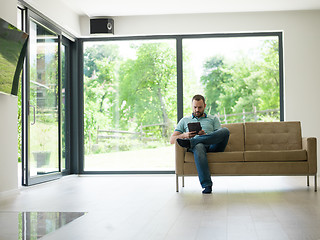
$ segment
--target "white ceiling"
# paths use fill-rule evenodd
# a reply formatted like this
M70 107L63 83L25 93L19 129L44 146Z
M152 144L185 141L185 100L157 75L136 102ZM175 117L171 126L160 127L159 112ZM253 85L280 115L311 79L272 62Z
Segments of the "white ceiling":
M274 11L308 10L320 10L320 0L196 0L162 0L158 1L148 0L81 0L61 0L62 3L66 5L80 15L87 15L88 17L111 16L124 16L147 15L178 14L207 13L245 12Z

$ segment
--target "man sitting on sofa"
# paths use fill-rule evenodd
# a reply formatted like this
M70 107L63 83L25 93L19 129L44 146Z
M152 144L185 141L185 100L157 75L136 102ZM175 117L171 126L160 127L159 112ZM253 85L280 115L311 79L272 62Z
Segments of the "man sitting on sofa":
M177 125L170 139L170 143L174 144L176 140L180 146L186 148L193 153L200 183L203 189L202 193L207 194L212 193L212 181L207 159L207 152L223 152L228 142L229 136L229 130L226 128L222 128L219 119L215 116L208 115L204 112L206 107L205 98L201 95L195 95L192 99L192 108L193 112L191 116L182 118ZM188 125L190 122L200 122L201 128L202 128L198 133L194 131L189 132Z

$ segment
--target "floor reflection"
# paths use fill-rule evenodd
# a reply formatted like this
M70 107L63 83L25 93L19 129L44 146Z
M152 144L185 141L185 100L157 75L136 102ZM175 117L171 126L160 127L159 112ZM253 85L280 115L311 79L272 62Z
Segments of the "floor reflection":
M18 212L0 212L0 225L3 227L0 227L0 239L6 239L31 240L38 239L54 231L76 219L84 215L84 212Z

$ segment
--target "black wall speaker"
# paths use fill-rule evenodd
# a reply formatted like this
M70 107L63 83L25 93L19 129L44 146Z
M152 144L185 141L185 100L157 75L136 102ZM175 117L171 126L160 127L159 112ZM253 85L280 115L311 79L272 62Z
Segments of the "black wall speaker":
M114 34L114 20L109 18L100 18L98 19L90 19L90 34L104 34L108 33L110 34Z

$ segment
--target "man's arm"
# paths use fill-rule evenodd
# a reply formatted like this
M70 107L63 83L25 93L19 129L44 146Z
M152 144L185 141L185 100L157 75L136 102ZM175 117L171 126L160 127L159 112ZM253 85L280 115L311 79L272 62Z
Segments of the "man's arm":
M174 131L172 135L171 134L170 143L173 144L176 142L176 139L182 139L189 138L187 139L194 137L196 134L196 132L186 132L182 133L178 131Z
M221 123L219 118L215 115L213 121L214 119L213 123L214 131L220 129L221 129Z

